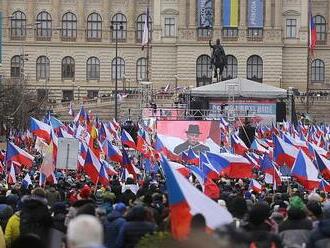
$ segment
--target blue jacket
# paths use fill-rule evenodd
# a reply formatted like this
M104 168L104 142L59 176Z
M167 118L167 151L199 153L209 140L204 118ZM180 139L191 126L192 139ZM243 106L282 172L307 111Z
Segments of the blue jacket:
M111 214L109 214L104 224L104 232L105 246L108 248L117 248L116 244L117 242L117 238L118 238L121 227L126 223L126 219L122 217L121 213L115 210L113 210Z

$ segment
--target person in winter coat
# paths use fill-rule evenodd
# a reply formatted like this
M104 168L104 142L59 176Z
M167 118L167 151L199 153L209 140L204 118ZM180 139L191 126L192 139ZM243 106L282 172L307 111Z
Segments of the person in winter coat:
M15 214L10 217L5 230L5 239L7 247L11 247L11 245L20 235L20 211L17 211Z
M328 202L324 204L323 209L323 219L319 221L318 225L314 231L312 233L309 242L307 246L309 248L329 248L330 246L330 202Z
M120 230L124 223L126 223L126 219L122 216L125 214L126 210L126 205L122 203L117 203L116 205L115 203L112 213L110 213L105 221L104 226L105 244L107 248L117 248L116 244L117 240Z
M250 244L254 244L257 247L269 247L278 248L282 247L281 241L278 235L271 232L272 228L269 218L270 216L270 209L267 203L256 203L249 212L248 224L244 228L248 233L250 241Z
M307 244L311 234L312 226L312 221L306 217L306 208L302 200L299 196L295 196L290 199L290 204L288 210L288 218L279 225L279 234L282 241L284 247L302 247Z
M22 208L20 216L20 235L33 234L39 237L43 243L43 244L47 245L48 241L50 228L52 227L52 219L50 213L48 209L46 195L45 191L41 188L35 188L32 192L31 196L24 196L22 199Z
M47 197L48 205L51 207L53 207L55 203L61 201L60 193L54 188L56 187L51 186L47 191L46 193Z
M126 218L127 222L123 224L118 237L117 243L117 247L122 248L120 247L130 248L135 247L139 241L144 235L152 233L156 230L156 226L154 223L147 221L148 217L148 211L145 207L141 206L134 206L128 214Z

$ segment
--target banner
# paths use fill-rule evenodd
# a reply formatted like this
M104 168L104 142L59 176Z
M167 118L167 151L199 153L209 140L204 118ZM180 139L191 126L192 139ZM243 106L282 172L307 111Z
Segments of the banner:
M264 0L248 0L248 27L251 28L263 28L264 22Z
M198 12L198 27L203 27L205 28L214 26L213 25L213 1L211 0L198 0L198 4L197 8Z
M229 27L234 28L238 27L238 0L224 0L223 3L223 27Z
M270 124L268 123L276 122L276 100L235 100L234 106L235 110L236 111L241 114L245 114L248 112L249 115L254 115L253 119L252 117L252 122L256 124L259 123ZM225 101L211 101L209 104L209 108L210 110L214 110L218 112L219 112L223 107L226 113L226 109L227 111L229 107L227 104L228 102L224 100Z
M212 152L219 152L220 136L219 129L220 121L157 121L157 136L161 141L165 147L176 154L180 155L183 152L187 152L190 147L195 153L211 151Z

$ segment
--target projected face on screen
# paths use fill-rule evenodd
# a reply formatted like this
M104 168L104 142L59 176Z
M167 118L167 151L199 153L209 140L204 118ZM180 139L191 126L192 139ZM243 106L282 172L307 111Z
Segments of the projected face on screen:
M193 146L197 145L199 142L200 134L201 134L199 130L199 126L197 125L189 125L189 127L187 131L186 131L188 143Z

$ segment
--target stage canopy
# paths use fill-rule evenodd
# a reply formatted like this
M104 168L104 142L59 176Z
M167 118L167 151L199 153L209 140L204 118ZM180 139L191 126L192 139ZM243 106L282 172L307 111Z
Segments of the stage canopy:
M237 78L229 80L194 88L190 92L192 96L200 97L217 98L228 98L232 93L235 97L252 98L274 99L285 98L287 97L287 91L281 88L279 88L262 83L257 82L242 78Z

